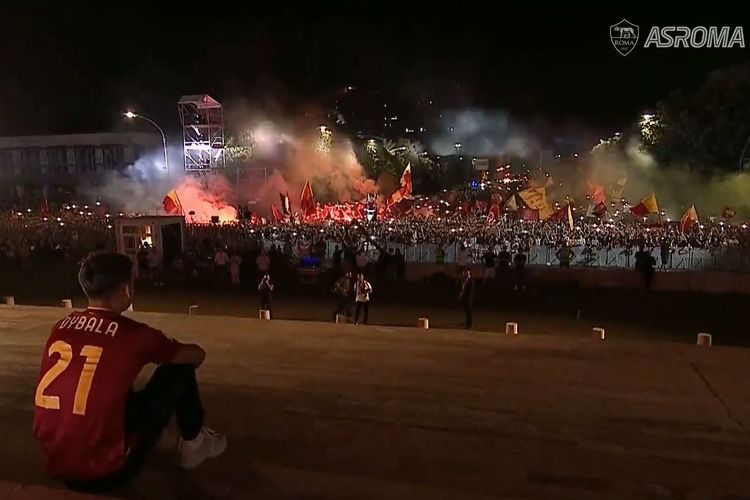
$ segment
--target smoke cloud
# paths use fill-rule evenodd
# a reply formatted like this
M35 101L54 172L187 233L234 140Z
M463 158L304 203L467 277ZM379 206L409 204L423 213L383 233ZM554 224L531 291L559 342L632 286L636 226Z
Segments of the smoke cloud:
M231 199L231 187L224 177L216 176L204 184L197 178L185 174L182 164L183 160L181 149L170 147L168 151L170 167L169 173L165 170L163 153L160 148L149 152L122 171L108 173L105 177L95 184L83 184L78 188L84 196L90 199L101 199L110 210L122 212L127 214L154 215L164 214L163 201L165 195L175 189L186 214L191 211L195 212L193 219L198 222L208 222L212 216L219 216L221 220L231 220L237 218L237 210L227 201Z
M456 143L461 144L460 153L471 156L495 156L510 155L524 157L534 154L539 148L538 141L531 136L522 126L512 123L507 112L498 110L493 111L474 109L444 112L439 122L439 132L429 143L432 152L438 155L451 155L456 153Z
M292 210L299 209L299 196L306 181L311 181L316 201L329 202L358 200L377 190L375 181L367 178L362 166L358 163L350 140L331 129L321 127L323 120L317 113L305 112L294 118L269 117L240 105L234 108L228 119L232 136L237 138L237 143L247 147L251 152L246 161L248 170L241 170L243 175L250 170L265 172L263 177L254 176L236 185L232 167L203 180L184 173L181 147L169 147L170 171L167 175L161 149L150 151L123 171L110 173L96 183L80 186L83 196L94 199L101 198L111 210L132 214L163 214L163 198L171 190L176 190L185 213L195 211L194 221L206 222L217 214L223 221L237 218L236 203L245 204L250 200L257 201L252 210L267 215L271 213L271 204L279 202L278 193L289 193Z
M644 152L639 141L634 138L619 147L609 147L592 153L589 178L607 187L619 179L628 178L624 194L630 203L636 203L650 193L654 192L661 208L673 219L679 218L689 206L694 204L701 217L720 216L725 207L735 208L738 213L745 215L750 214L750 174L738 172L708 175L704 173L691 171L688 166L670 166L658 164L650 154Z

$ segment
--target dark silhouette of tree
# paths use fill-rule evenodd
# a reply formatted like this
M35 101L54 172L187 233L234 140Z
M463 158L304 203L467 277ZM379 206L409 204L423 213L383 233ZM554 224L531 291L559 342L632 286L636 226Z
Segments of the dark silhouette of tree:
M750 135L750 63L715 71L709 76L700 87L692 91L677 90L658 104L654 118L640 121L644 147L661 163L677 166L681 165L692 170L709 172L718 170L729 171L738 169L740 165L740 155Z

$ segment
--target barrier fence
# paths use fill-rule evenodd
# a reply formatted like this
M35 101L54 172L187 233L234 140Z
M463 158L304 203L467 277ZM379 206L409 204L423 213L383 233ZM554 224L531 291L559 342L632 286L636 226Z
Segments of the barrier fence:
M712 250L696 248L671 249L663 261L660 248L653 249L651 253L655 260L657 268L686 270L750 271L750 251L736 246L728 246ZM607 249L596 249L584 247L572 247L571 266L595 268L633 268L635 264L635 256L636 248L619 247ZM384 251L403 254L405 262L434 263L456 263L460 247L458 243L442 246L443 252L442 258L438 252L438 246L434 244L410 244L387 242ZM534 266L559 266L557 255L558 247L539 245L533 246L527 254L527 264ZM483 256L487 249L487 245L476 244L466 248L466 264L481 264ZM374 245L366 244L365 249L369 262L378 261L380 251ZM327 241L327 257L331 259L336 246L342 247L341 242ZM517 252L511 252L512 259Z

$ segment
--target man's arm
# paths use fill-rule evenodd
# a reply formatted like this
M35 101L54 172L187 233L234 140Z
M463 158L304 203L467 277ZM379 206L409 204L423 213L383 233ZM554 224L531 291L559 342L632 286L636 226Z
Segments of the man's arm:
M202 364L206 356L205 350L197 344L181 344L170 363L175 364L188 365L197 368Z

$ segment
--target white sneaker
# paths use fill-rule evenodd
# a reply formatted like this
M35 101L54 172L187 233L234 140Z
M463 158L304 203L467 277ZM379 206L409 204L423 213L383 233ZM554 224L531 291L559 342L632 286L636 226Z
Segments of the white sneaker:
M179 457L181 467L188 469L194 468L201 464L205 459L217 457L225 451L227 444L227 439L225 435L217 432L207 427L203 427L197 437L192 440L188 441L180 439L178 446Z

